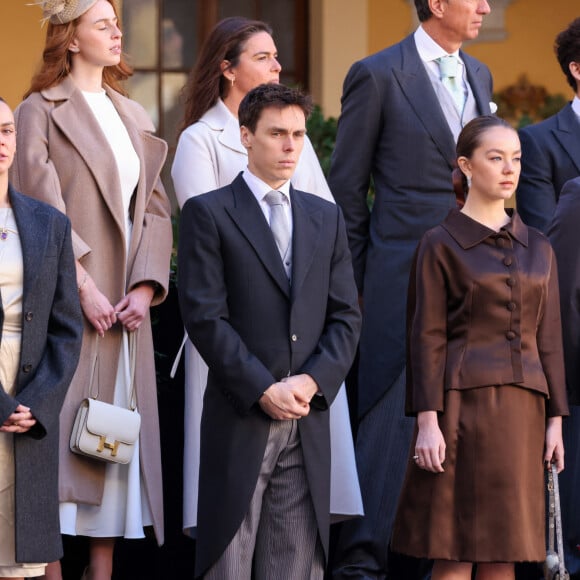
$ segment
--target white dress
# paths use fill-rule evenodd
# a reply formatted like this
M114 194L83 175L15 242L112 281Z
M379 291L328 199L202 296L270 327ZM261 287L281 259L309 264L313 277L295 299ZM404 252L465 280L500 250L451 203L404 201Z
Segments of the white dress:
M0 383L9 395L13 395L19 362L21 343L22 297L23 279L23 261L21 247L13 212L11 208L0 208L0 291L4 316L0 346ZM0 577L34 577L44 574L45 564L16 564L15 559L15 538L14 487L15 483L13 434L1 432L0 437Z
M138 442L136 443L132 461L126 465L107 463L104 490L101 505L97 506L64 502L60 504L61 533L69 535L81 535L91 537L111 537L144 538L143 527L153 524L141 477ZM125 250L127 253L130 245L132 227L129 211L130 200L139 179L140 163L126 129L111 101L105 92L93 93L83 91L84 96L98 121L111 147L110 154L114 157L121 185L123 209L125 217ZM115 386L114 404L127 407L131 389L130 380L130 371L127 335L124 331Z
M241 142L238 121L221 101L216 104L196 123L187 128L180 136L171 172L178 201L181 207L189 198L218 188L228 184L247 166L247 153ZM185 532L194 535L197 524L197 512L200 448L200 431L203 397L207 380L208 368L191 342L187 340L185 344L185 415L183 527ZM364 514L356 466L346 392L343 384L330 410L331 454L331 495L330 510L332 523ZM306 137L301 157L291 182L297 189L316 194L330 201L334 201L311 143Z

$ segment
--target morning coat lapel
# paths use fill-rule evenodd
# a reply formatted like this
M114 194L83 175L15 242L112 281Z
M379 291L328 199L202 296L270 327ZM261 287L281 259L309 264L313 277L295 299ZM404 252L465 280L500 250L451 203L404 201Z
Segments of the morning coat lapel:
M292 237L293 249L292 281L291 290L292 300L297 296L312 265L320 240L322 229L322 212L316 208L312 209L307 203L307 198L303 192L297 191L291 187L291 197L293 221L293 233Z
M41 287L42 281L37 279L39 274L42 270L42 265L48 245L48 229L37 224L37 212L42 211L39 205L30 203L24 195L17 192L9 185L9 196L18 230L22 249L23 259L23 291L25 296L38 285Z
M109 166L103 166L104 150L111 151L108 142L90 108L83 96L70 77L66 77L60 84L55 87L42 91L43 96L49 100L62 102L55 106L51 115L55 125L59 128L82 157L91 172L106 203L119 228L124 232L123 209L120 193L120 182L117 168L112 153L108 157L112 160Z
M270 228L256 199L240 173L230 186L234 196L234 204L225 206L225 210L230 216L242 234L248 241L270 275L285 294L290 297L290 284L285 272L280 255Z
M480 115L491 115L489 87L484 86L482 77L479 72L483 64L462 51L460 51L460 55L466 67L468 81L477 104L478 111Z
M561 144L563 149L570 157L580 174L580 123L570 103L557 114L557 128L554 132L554 136Z
M440 105L428 74L418 53L413 35L411 35L400 42L401 58L401 68L393 67L393 73L397 80L405 97L444 157L452 168L455 164L455 144L453 136Z

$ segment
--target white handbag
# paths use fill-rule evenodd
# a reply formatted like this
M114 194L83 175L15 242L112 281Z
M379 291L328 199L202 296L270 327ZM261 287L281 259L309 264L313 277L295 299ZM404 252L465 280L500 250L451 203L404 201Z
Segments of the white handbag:
M89 397L82 401L76 415L70 439L70 448L72 452L107 462L126 464L131 461L140 430L141 418L136 408L135 391L135 333L129 333L129 349L131 392L128 409L123 407L97 400L98 392L91 396L98 356L96 351L92 367L89 388ZM98 351L98 338L95 350Z

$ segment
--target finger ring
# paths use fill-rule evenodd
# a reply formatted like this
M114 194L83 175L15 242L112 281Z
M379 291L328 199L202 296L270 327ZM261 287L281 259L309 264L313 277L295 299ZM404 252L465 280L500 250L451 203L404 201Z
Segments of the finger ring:
M413 460L417 461L419 458L419 456L418 455L414 455L413 458Z

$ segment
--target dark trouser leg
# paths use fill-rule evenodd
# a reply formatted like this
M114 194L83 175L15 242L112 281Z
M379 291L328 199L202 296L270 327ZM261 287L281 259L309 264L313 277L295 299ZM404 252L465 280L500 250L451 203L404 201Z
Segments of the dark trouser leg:
M428 563L390 553L388 548L399 495L405 474L415 420L404 416L405 388L405 372L403 372L385 395L363 418L359 424L356 445L356 457L365 513L365 517L342 523L333 571L333 580L360 579L396 579L413 580L425 577L425 570L430 568Z

